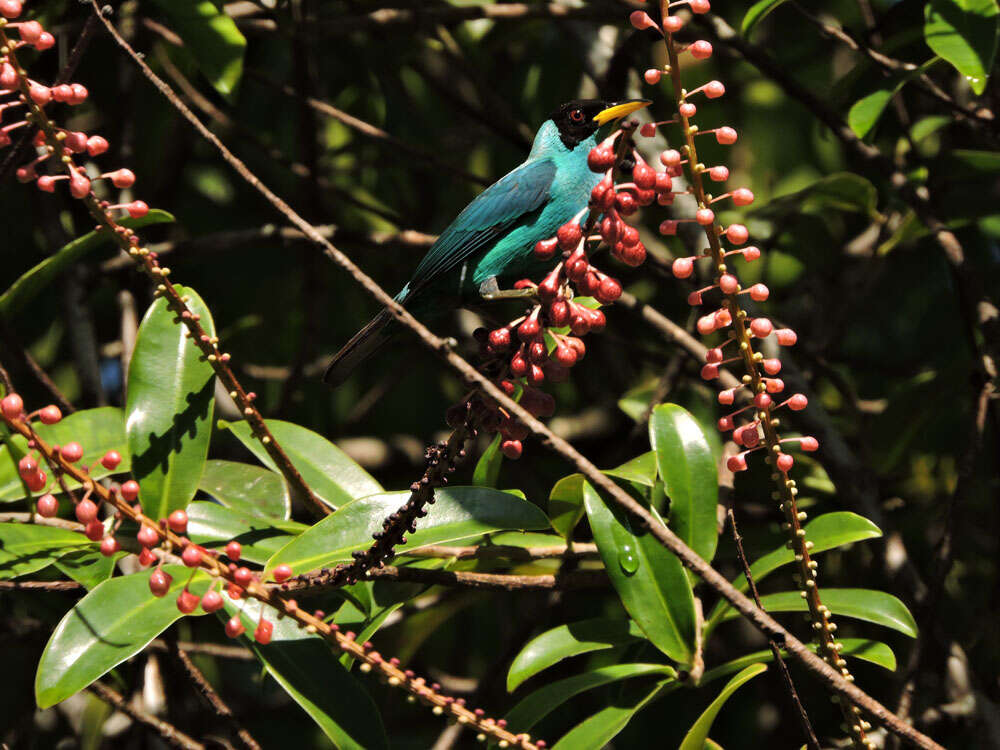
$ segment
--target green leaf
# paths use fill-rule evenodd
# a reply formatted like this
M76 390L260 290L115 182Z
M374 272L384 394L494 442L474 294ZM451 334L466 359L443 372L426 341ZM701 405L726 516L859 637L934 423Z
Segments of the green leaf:
M644 416L655 393L658 384L654 380L645 382L627 391L618 401L619 408L633 420L637 422Z
M777 196L755 213L763 215L773 214L778 211L811 212L824 212L834 210L860 213L875 219L880 218L877 209L877 189L868 179L852 173L842 172L828 175L797 191Z
M848 123L850 127L859 138L863 138L874 128L894 94L898 91L907 80L906 76L894 76L887 79L883 87L871 92L854 103L848 113Z
M435 490L435 504L428 506L429 514L418 522L416 533L407 535L407 544L395 548L398 555L422 546L452 542L500 530L519 530L546 528L549 524L543 513L531 503L505 492L479 487L451 487ZM284 563L291 566L296 575L350 559L353 551L367 548L371 543L372 533L382 528L382 521L401 507L410 497L409 491L374 495L350 502L310 528L276 553L267 563L267 570Z
M62 445L72 441L80 441L84 451L80 465L91 465L90 476L94 478L102 478L111 474L130 471L130 463L125 432L124 413L120 408L103 407L79 411L64 417L61 421L52 425L35 424L36 432L48 443ZM25 497L28 493L17 472L17 463L27 452L27 441L19 434L6 439L4 445L0 447L0 501L10 501ZM102 466L98 460L109 450L117 450L123 457L122 463L112 472ZM66 475L65 480L70 489L78 487L80 483Z
M749 39L751 33L758 23L771 12L783 3L786 0L759 0L746 11L741 26L741 34Z
M232 100L242 76L246 41L233 20L210 0L152 0L167 18L170 26L182 39L203 73L219 93Z
M175 322L175 314L168 309L165 298L159 298L150 307L140 324L128 374L126 409L126 430L132 461L132 472L140 486L140 500L145 513L155 519L165 518L174 510L185 508L196 493L207 455L211 435L215 380L213 369L196 346L184 335L188 329ZM211 337L215 332L210 312L194 290L176 285L177 293L190 297L189 308L201 316L201 325Z
M897 664L895 656L890 647L884 643L868 639L856 638L842 638L837 641L842 647L840 654L873 663L890 671L895 671ZM701 685L735 673L752 664L773 661L773 653L768 649L751 653L704 671ZM813 652L817 652L817 644L811 643L805 645ZM787 657L787 651L781 650L783 658Z
M765 671L767 667L762 664L756 664L746 668L730 680L717 697L699 717L686 735L680 746L680 750L703 750L713 723L716 717L728 699L744 684Z
M288 489L281 474L254 465L224 460L208 460L204 467L198 488L229 508L251 515L265 517L289 519L291 509Z
M499 449L502 436L498 433L491 442L478 461L473 474L473 485L496 488L500 470L504 456Z
M321 435L296 424L278 420L267 420L267 425L275 439L282 447L295 467L312 490L319 498L333 508L337 508L355 499L383 492L383 488L376 480L340 449ZM247 422L220 422L221 426L226 427L266 466L274 471L278 470L276 465L261 443L253 435Z
M578 694L605 685L627 679L651 675L668 676L676 679L676 672L671 666L660 664L618 664L595 669L586 673L557 681L535 691L523 699L509 711L505 718L510 726L526 731L551 712Z
M965 149L953 149L950 156L955 160L955 167L970 175L992 175L1000 171L1000 152Z
M923 140L939 130L949 125L954 121L952 117L943 115L930 115L922 118L911 127L910 134L914 142L919 142Z
M657 459L655 451L649 451L613 469L606 470L602 473L649 487L655 486L657 475Z
M54 563L56 568L89 590L91 590L112 576L116 562L128 553L122 550L109 557L105 556L97 549L82 549L63 556Z
M594 651L607 649L634 642L644 637L640 628L633 621L608 618L594 618L555 627L537 636L524 646L512 662L507 677L507 690L512 692L529 678L567 658Z
M267 560L296 536L306 530L308 526L291 521L254 515L209 502L197 501L190 504L187 509L189 521L188 534L193 541L208 548L222 548L232 539L242 544L242 557L258 564L264 564Z
M651 689L643 683L627 687L606 706L576 726L560 739L552 750L577 750L581 748L602 748L626 726L633 716L664 691L670 690L675 682L671 677L658 683Z
M549 495L548 511L551 527L566 540L570 539L576 526L584 515L583 496L583 474L573 474L559 480L553 487Z
M674 660L686 665L691 660L695 643L695 615L693 594L686 574L677 557L667 550L648 532L638 535L633 532L626 516L617 506L610 508L588 482L584 482L583 494L587 515L606 570L625 608L654 645Z
M979 96L984 92L988 76L992 68L996 52L998 23L1000 15L996 0L930 0L925 6L924 37L927 44L937 55L946 60L967 79L974 93Z
M108 232L90 232L68 243L55 253L30 269L17 279L0 297L0 317L9 320L51 283L60 273L70 266L81 261L94 251L112 243ZM157 224L173 222L175 218L169 213L152 208L147 215L139 219L126 218L117 222L124 226L135 229Z
M849 512L834 512L819 516L805 525L806 537L813 545L811 552L812 556L824 551L855 542L880 537L882 532L875 524L862 516ZM756 560L751 566L752 577L758 583L769 574L781 566L794 561L794 553L783 545ZM706 639L725 611L730 609L729 603L721 599L709 616L706 628ZM741 592L745 592L748 588L745 576L739 575L732 580L732 584Z
M339 662L338 656L327 642L317 636L308 634L290 618L278 619L276 611L255 600L234 601L223 593L227 618L238 614L247 630L241 638L252 650L270 674L299 706L303 708L339 750L382 750L389 747L378 709L366 690ZM272 641L266 645L257 644L252 635L263 610L273 625Z
M150 573L144 572L109 579L99 585L76 604L63 618L53 633L42 655L36 676L35 687L36 700L39 708L47 708L69 697L99 678L118 664L142 650L149 642L183 615L177 608L175 600L192 574L191 569L178 565L167 565L162 568L173 577L172 585L164 597L158 599L151 594L148 584ZM208 587L209 577L197 570L189 590L200 596Z
M903 602L891 594L875 590L823 588L821 592L822 602L836 615L846 616L881 625L915 638L917 634L917 626L911 614ZM762 608L772 612L790 612L807 611L807 604L799 591L788 591L763 595L761 599ZM723 615L723 620L731 619L736 616L735 611L730 610Z
M718 484L716 464L708 441L699 424L690 413L675 404L662 404L653 409L649 424L650 443L656 454L657 467L670 501L669 523L677 535L707 562L713 560L718 540L716 510L718 499Z
M68 553L94 544L81 533L56 527L21 523L0 523L0 579L12 578L41 570Z

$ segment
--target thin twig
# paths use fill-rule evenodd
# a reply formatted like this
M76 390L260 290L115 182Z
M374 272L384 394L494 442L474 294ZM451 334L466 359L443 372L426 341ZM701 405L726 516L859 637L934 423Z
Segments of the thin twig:
M225 161L278 211L323 249L330 258L344 269L397 319L417 334L423 343L442 357L463 376L514 416L626 511L632 514L640 525L648 527L652 536L679 558L682 563L718 592L755 627L769 637L783 638L787 649L828 687L873 716L893 732L924 748L941 748L936 742L899 719L883 705L846 679L732 585L646 509L567 442L559 437L452 350L449 342L436 336L400 305L348 257L335 247L257 178L194 114L149 67L103 15L102 20L119 45L141 69L147 78L220 154ZM95 12L101 13L96 0L91 0Z
M0 580L0 591L33 591L54 592L77 591L83 589L83 586L75 581L69 580L47 581L21 580Z
M250 750L260 750L260 745L243 725L239 721L228 706L203 674L176 640L169 642L170 652L180 663L190 678L218 716L225 721L241 740L244 746Z
M205 746L179 730L171 724L150 714L138 708L113 689L99 682L95 682L88 686L87 690L136 721L148 727L157 733L168 744L182 750L204 750Z
M570 573L551 575L521 575L439 570L404 567L384 566L367 571L363 577L369 580L382 579L457 587L509 592L531 590L568 590L605 588L610 584L605 571L575 571ZM321 573L305 575L285 584L280 584L278 588L300 595L325 591L344 584L336 582L328 582Z
M820 750L820 745L812 727L809 717L801 701L790 673L781 655L780 647L774 639L768 639L768 643L796 714L806 738L806 745L813 750ZM757 606L763 609L752 573L742 545L742 539L737 526L734 512L731 506L727 511L730 527L736 548L737 556L753 599Z

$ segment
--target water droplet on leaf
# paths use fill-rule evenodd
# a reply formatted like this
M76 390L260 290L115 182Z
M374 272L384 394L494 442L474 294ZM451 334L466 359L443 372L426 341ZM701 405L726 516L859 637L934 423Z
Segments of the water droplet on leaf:
M633 575L637 570L639 565L639 561L633 544L629 543L621 545L618 558L621 569L627 575Z

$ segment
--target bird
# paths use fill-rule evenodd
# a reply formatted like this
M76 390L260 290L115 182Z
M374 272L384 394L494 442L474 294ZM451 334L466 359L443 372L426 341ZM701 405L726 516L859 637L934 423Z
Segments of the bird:
M587 157L608 125L650 104L645 98L614 102L597 99L576 99L560 105L538 129L527 159L474 198L440 235L417 266L411 278L394 299L420 320L432 319L452 309L498 298L501 289L517 280L552 267L558 260L540 261L533 252L536 242L553 237L558 229L587 206L592 190L604 176L589 169ZM386 307L358 332L335 354L325 371L323 380L334 388L344 382L357 366L393 337L400 325Z

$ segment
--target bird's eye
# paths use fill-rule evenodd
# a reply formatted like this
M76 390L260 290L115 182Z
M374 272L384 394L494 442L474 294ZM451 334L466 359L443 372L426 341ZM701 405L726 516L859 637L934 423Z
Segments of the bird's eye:
M584 115L581 109L574 109L568 114L571 120L578 123L584 121Z

